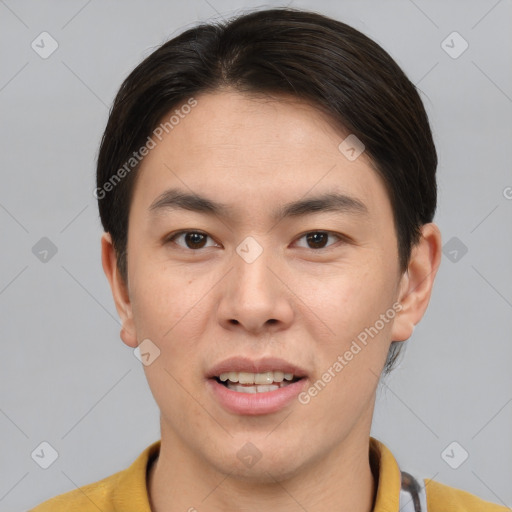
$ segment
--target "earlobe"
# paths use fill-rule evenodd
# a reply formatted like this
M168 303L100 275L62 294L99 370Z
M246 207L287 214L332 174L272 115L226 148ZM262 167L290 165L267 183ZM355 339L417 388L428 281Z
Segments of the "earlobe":
M120 274L117 264L117 258L110 233L106 232L102 235L101 241L102 263L103 269L110 285L116 308L121 320L122 324L120 335L123 342L127 345L134 348L137 347L137 342L131 304L127 286Z
M433 288L434 281L441 259L441 236L439 228L433 223L429 223L422 226L421 231L422 235L418 243L413 247L408 267L401 278L399 295L398 299L402 306L402 309L395 319L392 331L392 341L405 341L410 338L415 326L419 323L427 308Z

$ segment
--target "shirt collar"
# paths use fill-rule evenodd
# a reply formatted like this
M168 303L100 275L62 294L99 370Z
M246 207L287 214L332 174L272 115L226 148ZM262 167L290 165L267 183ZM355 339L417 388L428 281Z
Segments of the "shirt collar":
M376 479L377 490L373 512L397 512L399 509L399 499L401 484L401 473L398 464L390 450L384 444L370 436L370 463Z

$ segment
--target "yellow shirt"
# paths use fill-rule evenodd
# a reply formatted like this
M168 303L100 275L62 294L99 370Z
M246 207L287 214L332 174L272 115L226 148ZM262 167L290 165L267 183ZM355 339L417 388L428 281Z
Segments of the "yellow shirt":
M99 512L151 512L148 497L146 476L148 465L159 454L160 440L147 447L129 467L95 483L89 484L55 497L37 506L28 512ZM401 476L399 467L393 455L385 445L373 438L370 438L370 450L372 459L378 463L378 482L374 512L399 512L399 495L401 484ZM484 501L470 493L441 484L427 478L424 482L426 487L428 512L510 512L509 508Z

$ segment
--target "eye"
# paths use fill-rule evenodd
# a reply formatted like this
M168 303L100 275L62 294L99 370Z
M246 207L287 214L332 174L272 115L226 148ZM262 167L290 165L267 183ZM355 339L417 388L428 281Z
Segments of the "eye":
M194 250L199 249L206 247L206 240L211 237L205 233L197 231L181 231L167 238L166 242L174 242L179 239L183 237L185 245L184 247L182 244L177 243L177 245L185 248Z
M205 233L198 231L180 231L168 237L166 241L175 243L181 247L187 249L196 250L217 245L215 242L211 245L207 245L207 239L209 238L213 241L210 236ZM328 244L329 237L339 240L343 240L343 236L327 231L311 231L301 236L298 240L306 239L306 245L301 247L318 250L324 249L329 247L334 244ZM184 243L177 243L178 239L183 239Z
M339 235L335 234L331 232L323 231L313 231L305 234L298 239L300 240L305 238L307 244L306 248L315 249L322 249L326 248L327 240L328 242L329 237L334 237L340 240L344 239Z

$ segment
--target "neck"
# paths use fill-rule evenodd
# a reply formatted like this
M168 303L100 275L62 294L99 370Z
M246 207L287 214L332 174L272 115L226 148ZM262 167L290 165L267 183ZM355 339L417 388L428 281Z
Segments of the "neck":
M376 493L376 484L370 463L369 450L369 433L351 435L344 443L293 475L280 480L271 478L264 482L249 481L221 473L187 450L180 450L178 440L164 434L162 430L162 441L159 457L152 465L148 474L148 490L152 512L198 511L203 512L239 511L258 512L264 509L271 509L275 512L295 511L301 508L308 511L333 510L340 512L372 512Z

